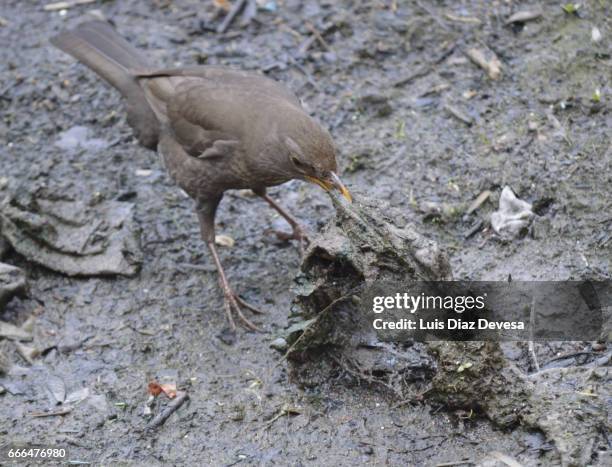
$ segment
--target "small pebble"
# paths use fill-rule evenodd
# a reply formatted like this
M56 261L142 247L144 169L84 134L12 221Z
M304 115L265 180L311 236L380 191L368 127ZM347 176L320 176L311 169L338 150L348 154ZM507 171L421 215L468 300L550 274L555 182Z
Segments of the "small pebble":
M287 349L287 342L284 338L280 337L271 342L270 347L274 349L279 351L283 351Z
M592 41L598 43L596 42L600 42L602 38L602 35L600 31L597 27L594 26L592 29L591 34Z

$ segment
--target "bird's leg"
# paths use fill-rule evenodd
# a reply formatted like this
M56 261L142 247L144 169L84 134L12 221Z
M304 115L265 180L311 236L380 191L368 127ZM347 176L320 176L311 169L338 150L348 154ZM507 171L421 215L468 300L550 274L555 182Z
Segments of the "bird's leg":
M242 313L241 306L253 312L259 314L263 312L244 301L233 290L229 284L218 254L215 243L215 236L214 219L216 210L221 198L198 203L197 211L202 238L209 248L218 272L220 285L224 295L224 307L230 328L235 331L234 313L246 328L256 331L262 331L252 322Z
M298 241L300 253L303 255L305 246L307 246L310 242L305 230L293 216L289 213L264 191L255 191L255 194L261 197L286 220L292 228L292 233L290 234L280 231L274 231L278 238L282 240L289 240L293 239Z

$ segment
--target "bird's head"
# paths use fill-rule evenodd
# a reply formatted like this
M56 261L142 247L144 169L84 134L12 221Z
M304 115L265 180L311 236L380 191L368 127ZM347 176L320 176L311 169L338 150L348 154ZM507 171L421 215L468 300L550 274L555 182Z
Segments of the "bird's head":
M285 137L284 144L287 150L287 155L290 169L294 178L301 179L318 185L328 192L334 189L338 190L349 202L353 202L349 191L341 181L337 174L336 151L329 134L326 132L317 132L316 136L312 135L307 135L310 137L295 139L289 136Z

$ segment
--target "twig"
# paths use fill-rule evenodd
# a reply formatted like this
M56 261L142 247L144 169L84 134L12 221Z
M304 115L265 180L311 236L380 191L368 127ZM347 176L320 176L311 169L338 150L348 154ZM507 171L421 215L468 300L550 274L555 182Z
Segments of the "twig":
M454 52L458 44L458 41L453 41L450 45L446 46L438 56L409 75L391 83L392 87L401 87L408 84L414 80L425 76L434 71L434 67L442 62Z
M49 417L54 416L62 416L71 413L72 409L71 407L65 407L63 408L55 411L47 412L33 412L29 414L31 416L37 418Z
M482 22L479 18L473 17L457 16L450 13L446 13L444 16L450 21L459 22L467 24L471 24L478 25L482 23Z
M540 371L540 368L535 350L533 336L534 338L535 316L535 296L532 296L532 302L530 312L530 339L528 345L529 351L532 357L535 367L536 371Z
M444 61L448 57L453 54L459 43L460 39L456 39L449 43L448 42L439 54L431 63L433 65L437 65Z
M176 21L182 21L182 20L197 16L197 11L187 11L183 13L179 15L178 15L173 19Z
M189 398L188 392L178 392L177 396L169 406L165 410L161 412L152 419L147 425L146 430L152 430L157 428L164 424L166 420L184 404Z
M489 190L483 190L477 197L470 205L466 211L465 212L467 215L471 214L477 210L491 195L491 191Z
M441 93L451 87L450 86L450 85L446 83L442 83L437 85L430 88L418 96L420 97L424 97Z
M410 398L404 399L391 406L391 409L396 409L410 403L417 402L421 402L424 400L424 396L431 391L432 391L432 388L428 388L428 389L416 394Z
M331 359L342 369L350 375L354 377L357 381L362 382L362 381L372 385L377 384L382 386L389 390L393 393L399 396L399 391L389 384L377 378L370 375L364 373L357 368L353 369L348 366L349 364L355 366L349 359L345 357L344 359L347 363L346 364L339 358L334 355L330 355Z
M392 83L392 87L401 87L413 81L418 78L425 76L430 73L433 69L430 65L426 65L407 76L396 81Z
M547 366L552 363L555 362L572 358L588 355L592 355L593 352L589 351L577 351L579 352L574 352L555 357L547 361L543 366Z
M332 49L331 48L327 42L323 37L321 33L317 30L313 24L309 22L306 22L306 26L307 28L313 35L318 41L325 50L329 51Z
M436 464L436 467L450 467L458 465L470 464L475 462L471 459L467 459L463 460L459 460L442 463Z
M306 78L308 82L316 91L321 92L322 90L305 67L297 61L297 60L290 56L289 60L293 66L295 66L298 70L302 72Z
M308 50L317 39L315 35L310 35L312 36L307 37L300 45L298 48L297 55L300 56L304 56Z
M297 415L302 414L299 410L292 408L285 403L281 408L279 412L263 426L263 429L267 429L271 426L278 420L284 416Z
M473 119L469 116L457 108L447 103L444 107L451 115L464 123L470 127L473 123Z
M234 20L237 15L242 9L246 3L247 0L238 0L231 9L225 17L222 23L217 27L216 32L220 34L225 33Z
M484 225L484 221L481 219L479 219L474 226L471 227L464 235L464 239L467 240L474 236L477 233L482 229Z
M429 14L443 29L447 31L451 31L451 29L439 16L436 12L427 6L423 5L421 2L417 0L416 3L419 7Z
M93 3L96 1L94 0L70 0L68 1L64 1L53 3L48 4L43 7L43 11L52 11L63 10L71 8L75 6Z

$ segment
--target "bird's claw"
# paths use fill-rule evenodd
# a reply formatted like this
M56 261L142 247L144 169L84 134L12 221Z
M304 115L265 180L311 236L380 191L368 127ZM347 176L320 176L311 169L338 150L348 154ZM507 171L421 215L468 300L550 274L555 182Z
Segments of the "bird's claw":
M250 330L259 332L263 332L263 330L250 321L243 313L241 307L245 308L256 314L264 314L264 312L246 302L228 287L223 287L224 299L224 305L225 311L231 330L235 332L236 326L234 318L234 312L237 317L241 325Z
M298 242L298 246L301 256L303 256L305 250L311 242L308 236L301 227L295 226L291 233L275 230L272 231L276 236L279 240L284 241L295 240Z

